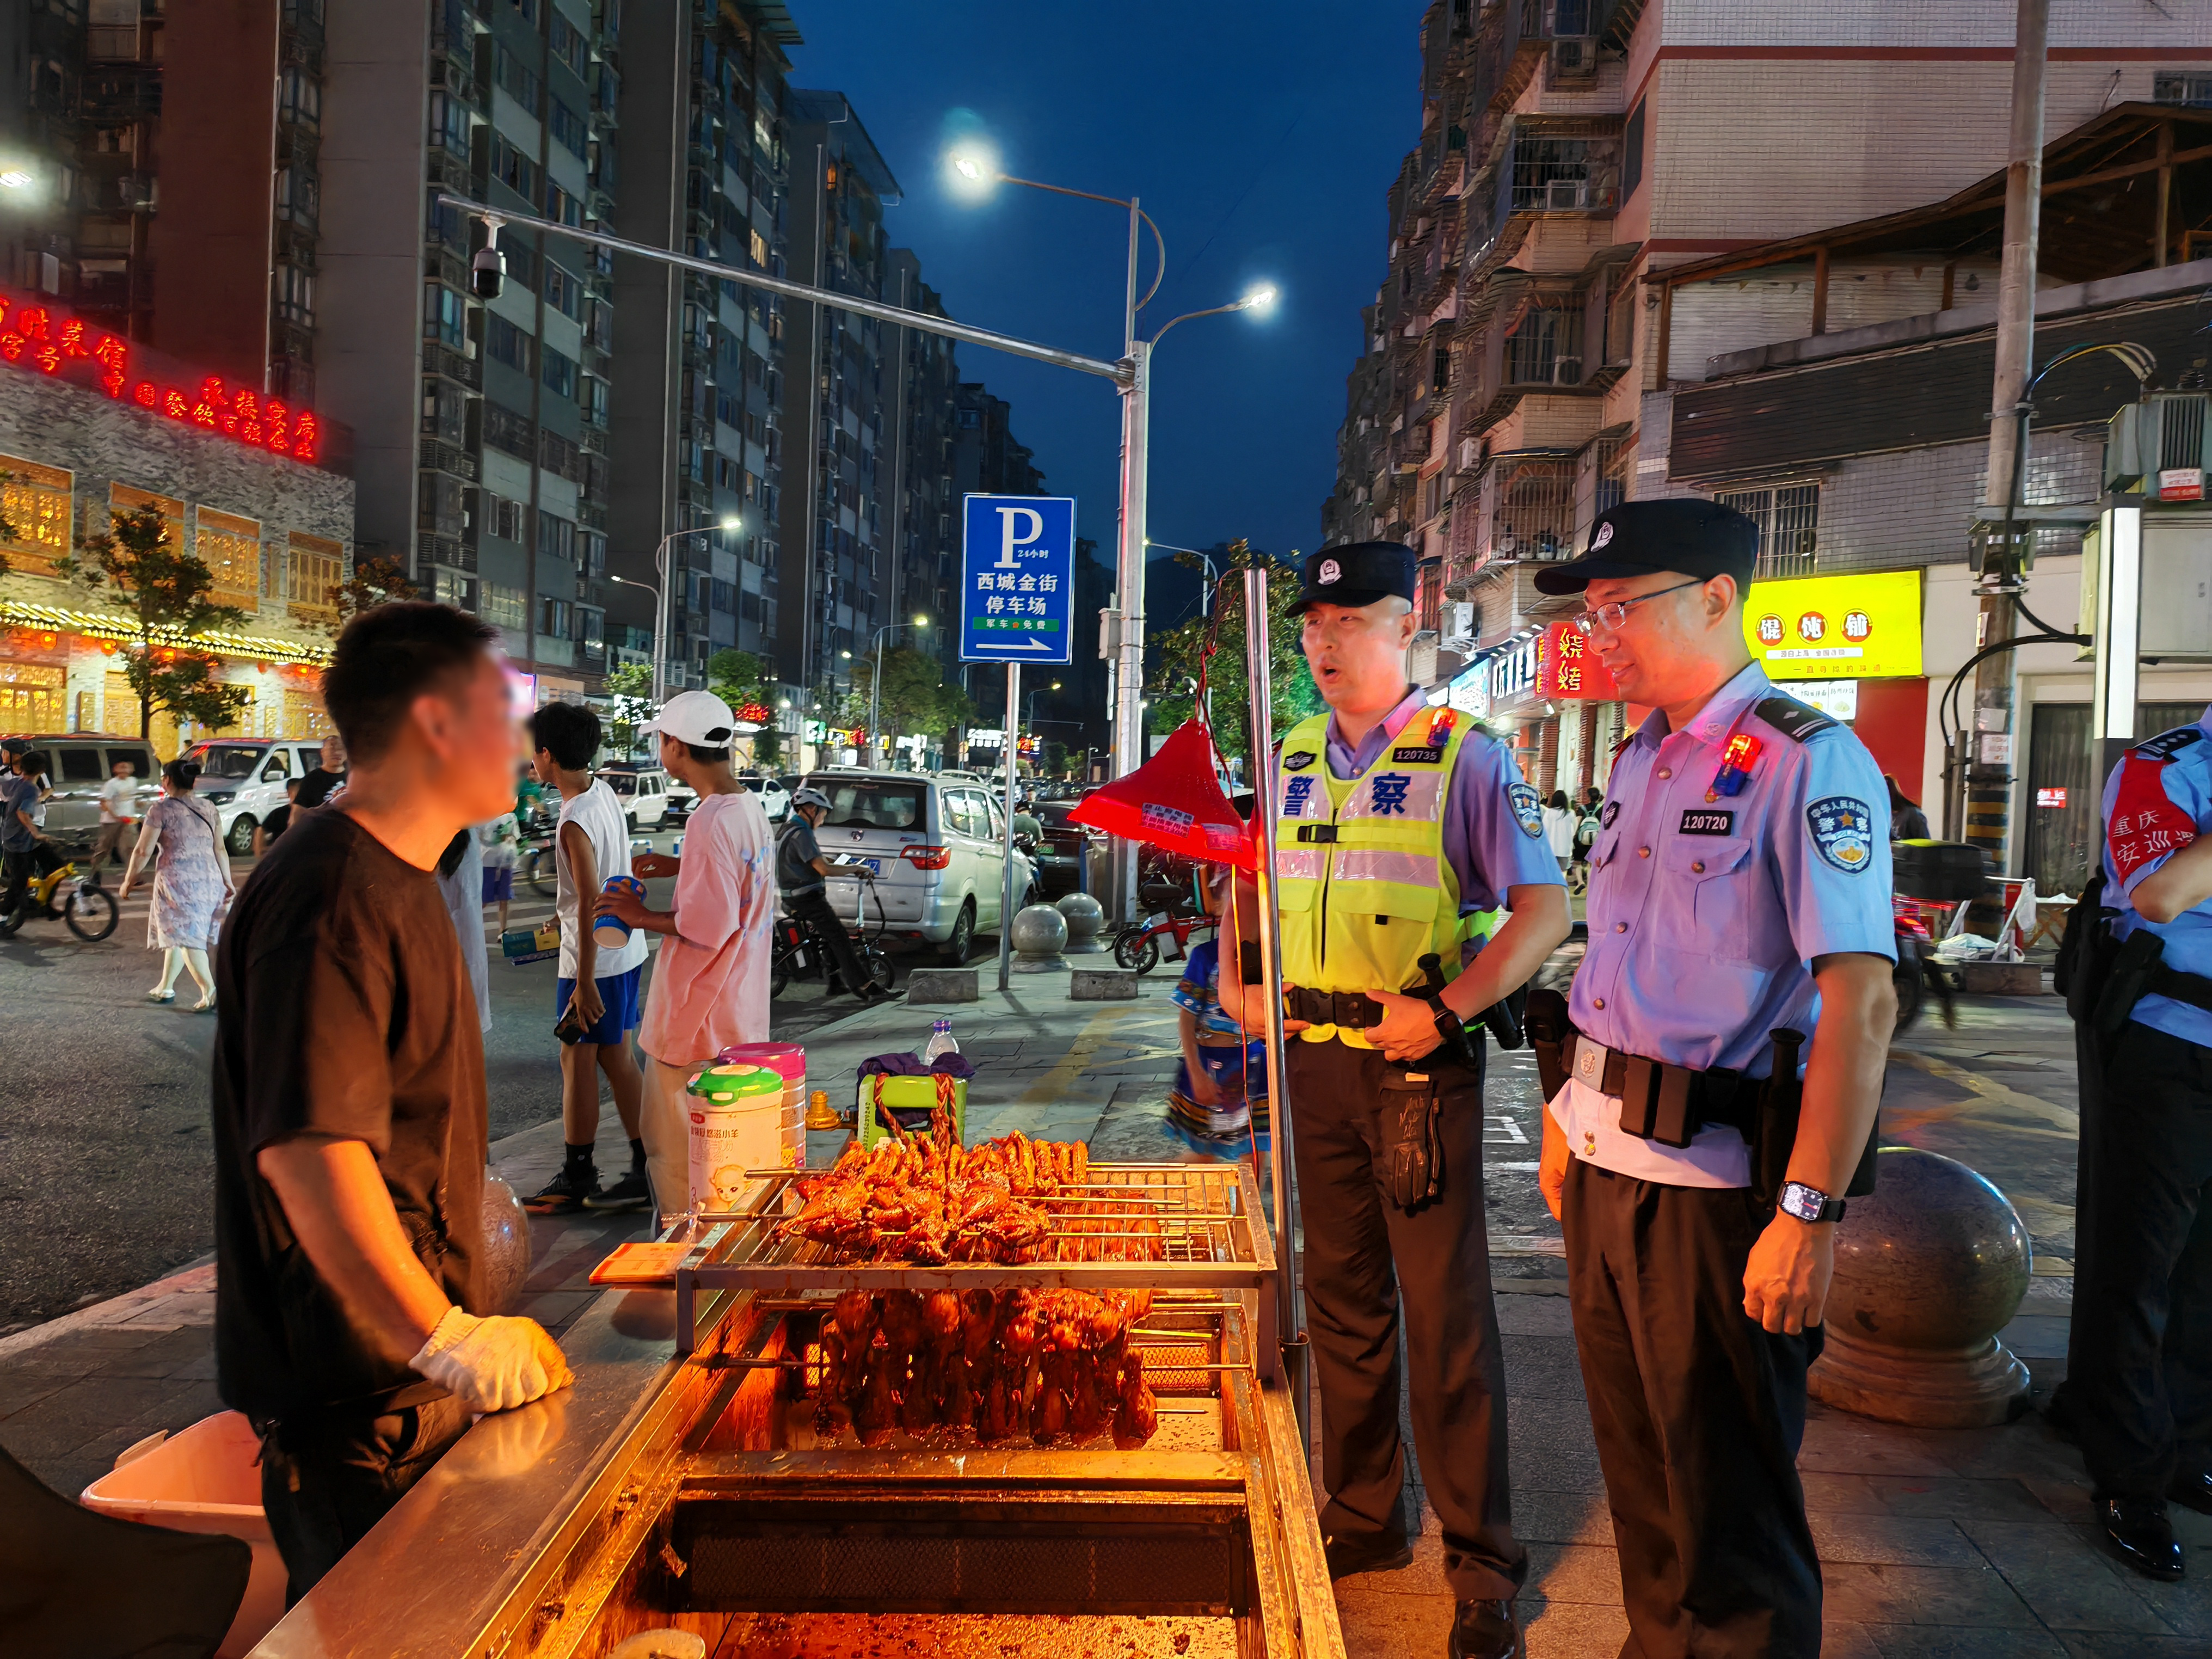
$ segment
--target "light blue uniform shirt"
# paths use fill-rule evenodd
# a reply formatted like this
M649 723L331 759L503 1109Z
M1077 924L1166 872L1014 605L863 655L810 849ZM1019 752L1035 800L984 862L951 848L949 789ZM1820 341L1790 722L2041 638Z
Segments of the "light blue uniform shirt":
M1570 1009L1576 1029L1606 1047L1696 1069L1724 1067L1761 1077L1771 1070L1771 1030L1790 1026L1811 1036L1820 1013L1813 959L1846 951L1895 958L1887 793L1875 760L1852 732L1799 703L1760 704L1780 695L1755 663L1731 678L1681 732L1655 710L1616 758L1592 854L1588 902L1589 946L1574 980ZM1552 1105L1577 1154L1624 1174L1674 1184L1736 1187L1748 1182L1747 1147L1733 1127L1708 1127L1680 1151L1620 1133L1617 1103L1572 1082ZM1730 740L1741 733L1759 745L1738 793L1715 790Z
M1443 855L1459 883L1461 915L1499 908L1514 885L1565 884L1560 867L1544 837L1538 794L1521 776L1504 742L1474 732L1461 745L1446 792L1442 836ZM1334 714L1327 726L1326 761L1332 775L1340 781L1358 777L1428 704L1425 692L1413 690L1356 746L1346 743Z
M2116 938L2124 939L2138 928L2147 928L2164 941L2162 961L2175 970L2212 977L2212 899L2163 924L2149 922L2135 910L2130 901L2135 886L2212 823L2212 708L2195 726L2182 727L2136 746L2108 778L2103 802L2105 902L2119 911L2112 927ZM2132 1019L2185 1041L2212 1048L2212 1013L2163 996L2148 995L2136 1004Z

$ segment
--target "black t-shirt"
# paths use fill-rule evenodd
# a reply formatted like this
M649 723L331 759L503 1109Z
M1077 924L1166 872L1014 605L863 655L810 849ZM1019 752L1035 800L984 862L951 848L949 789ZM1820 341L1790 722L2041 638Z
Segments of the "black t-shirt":
M291 803L272 809L261 825L267 841L273 842L283 834L289 825L291 814L294 809Z
M311 809L321 805L343 780L343 774L316 767L304 773L292 804L300 809Z
M394 1408L441 1394L357 1327L295 1243L281 1206L254 1164L259 1148L298 1132L364 1141L377 1158L401 1224L422 1262L458 1306L481 1314L482 1182L489 1145L485 1074L477 1006L435 876L401 860L340 809L303 813L248 878L222 931L216 964L218 1021L212 1079L218 1274L216 1324L219 1394L228 1406L278 1419L331 1406Z
M812 861L822 856L813 827L794 810L787 821L776 846L776 878L779 887L787 896L798 896L826 890L823 877L812 868Z

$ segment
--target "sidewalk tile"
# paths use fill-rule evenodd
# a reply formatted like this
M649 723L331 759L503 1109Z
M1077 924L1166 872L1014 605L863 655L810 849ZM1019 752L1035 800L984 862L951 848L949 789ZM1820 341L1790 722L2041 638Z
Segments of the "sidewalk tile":
M1888 1564L1978 1568L1983 1561L1972 1541L1949 1520L1895 1516L1814 1515L1810 1523L1822 1563Z
M2070 1632L2061 1634L2064 1652L2074 1659L2202 1659L2208 1649L2203 1637L2175 1635L2155 1636L2102 1632Z
M1451 1626L1455 1606L1449 1597L1391 1594L1339 1585L1335 1596L1346 1653L1365 1656L1431 1655L1444 1652Z
M1836 1563L1824 1565L1825 1606L1828 1616L1872 1625L1917 1625L2014 1630L2037 1626L2033 1613L1996 1570L1987 1565L1962 1567Z
M1563 1336L1572 1341L1571 1312L1565 1297L1516 1294L1497 1297L1500 1331L1510 1335Z
M1519 1602L1528 1659L1590 1659L1590 1656L1609 1656L1620 1651L1630 1634L1626 1616L1620 1607L1533 1599L1525 1594ZM1441 1650L1413 1648L1401 1650L1411 1656ZM1364 1652L1347 1643L1347 1653Z
M1552 1603L1578 1603L1619 1608L1623 1598L1617 1551L1608 1543L1605 1546L1534 1544L1528 1547L1529 1568L1526 1589Z
M2014 1478L1948 1476L1886 1477L1870 1478L1869 1489L1892 1514L1960 1518L1977 1517L1999 1521L2039 1521L2047 1519L2051 1512L2026 1482Z
M1610 1547L1615 1543L1611 1515L1602 1494L1515 1491L1512 1498L1514 1534L1526 1546L1540 1543Z
M1966 1521L1961 1528L2045 1624L2054 1630L2112 1631L2160 1634L2172 1628L2136 1589L2136 1581L2104 1557L2086 1528L2047 1522Z
M1908 1430L1874 1423L1815 1405L1809 1415L1798 1462L1801 1469L1823 1473L1876 1476L1944 1476L1954 1472Z
M1882 1659L2064 1659L2066 1650L2057 1638L2043 1629L1994 1628L1949 1626L1869 1625L1863 1626Z
M1881 1653L1869 1628L1854 1621L1829 1620L1823 1622L1820 1651L1821 1659L1881 1659Z
M1896 1512L1884 1501L1875 1480L1869 1477L1803 1470L1799 1471L1808 1513L1817 1517L1822 1515L1884 1515Z

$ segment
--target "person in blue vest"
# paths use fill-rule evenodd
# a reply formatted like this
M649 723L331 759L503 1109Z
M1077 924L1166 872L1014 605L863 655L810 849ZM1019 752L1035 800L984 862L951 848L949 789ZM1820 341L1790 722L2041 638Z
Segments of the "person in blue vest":
M2167 1582L2185 1576L2184 1555L2166 1510L2169 1500L2212 1514L2212 708L2199 720L2133 746L2109 776L2104 797L2103 898L2118 951L2096 1003L2083 1065L2101 1066L2100 1079L2084 1077L2076 1264L2064 1410L2091 1477L2105 1547L2139 1574Z
M1325 1547L1332 1577L1408 1565L1398 1358L1401 1325L1422 1486L1441 1522L1444 1570L1457 1605L1448 1650L1454 1659L1507 1659L1522 1652L1513 1602L1528 1566L1511 1530L1508 1491L1505 1382L1490 1278L1483 1186L1483 1011L1525 984L1571 929L1559 866L1544 838L1539 798L1501 743L1408 683L1416 555L1397 543L1328 547L1304 561L1303 590L1285 614L1301 619L1302 650L1329 712L1293 726L1277 750L1276 877L1282 915L1291 1122L1305 1250L1304 1294L1322 1401ZM1224 951L1224 1003L1243 1005L1238 951ZM1503 906L1512 914L1479 951L1474 918Z
M1590 863L1588 947L1566 1010L1532 994L1528 1017L1548 1100L1539 1181L1565 1237L1574 1333L1617 1541L1632 1652L1652 1659L1816 1656L1821 1641L1821 1576L1796 1466L1846 1189L1868 1160L1895 1010L1887 794L1878 766L1850 729L1777 690L1749 653L1743 617L1759 537L1748 517L1710 501L1689 498L1623 503L1598 516L1582 558L1536 570L1540 591L1584 597L1577 621L1626 700L1652 710L1614 759ZM1809 1036L1800 1083L1799 1034Z

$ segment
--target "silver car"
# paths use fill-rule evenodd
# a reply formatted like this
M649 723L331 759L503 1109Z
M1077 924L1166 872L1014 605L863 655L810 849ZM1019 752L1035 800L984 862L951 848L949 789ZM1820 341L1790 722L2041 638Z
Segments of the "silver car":
M100 794L117 761L129 761L133 768L139 814L159 795L159 767L150 745L142 741L92 732L33 736L27 740L48 758L50 787L46 825L48 834L69 842L96 833L100 822Z
M828 815L816 833L823 855L830 861L867 869L872 880L831 874L826 895L837 915L888 938L917 939L939 946L949 963L965 963L977 932L996 932L1001 922L1006 823L1001 805L983 785L917 773L836 769L811 773L802 787L817 789L831 802ZM1036 885L1035 865L1017 849L1013 878L1017 908L1031 901Z

